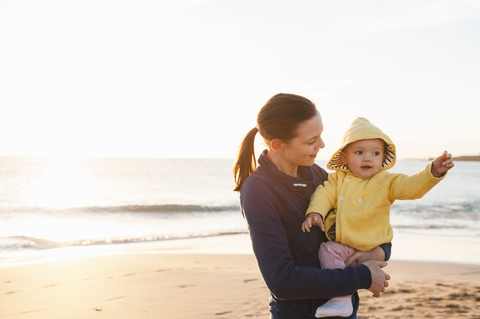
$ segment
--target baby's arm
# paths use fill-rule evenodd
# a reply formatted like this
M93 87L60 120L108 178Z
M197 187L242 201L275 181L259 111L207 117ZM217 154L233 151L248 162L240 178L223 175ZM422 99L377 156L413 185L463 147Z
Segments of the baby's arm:
M452 155L450 154L446 151L444 151L442 155L436 158L433 162L433 164L431 170L433 176L438 178L441 177L449 170L454 166Z
M302 228L303 232L310 232L310 228L313 226L318 226L322 229L321 230L325 232L325 228L323 222L322 217L319 213L311 212L313 213L309 213L305 220L302 224Z

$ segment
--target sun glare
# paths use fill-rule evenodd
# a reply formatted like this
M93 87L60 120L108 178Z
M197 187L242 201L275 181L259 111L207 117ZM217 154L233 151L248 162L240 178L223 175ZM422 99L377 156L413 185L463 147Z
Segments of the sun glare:
M50 209L61 209L88 206L92 195L91 190L91 181L82 172L82 160L79 158L58 156L50 158L43 171L43 173L37 180L33 182L34 187L28 200L32 206L44 209L49 209L47 213L36 216L28 216L30 229L25 229L25 231L34 237L47 239L58 242L66 242L74 240L80 236L79 232L88 232L89 227L81 227L82 220L73 219L68 215L56 213Z
M82 170L81 159L77 158L63 157L52 157L44 176L42 176L38 182L38 189L32 200L39 206L59 209L73 207L84 206L88 201L88 186L89 182L87 178L82 175Z

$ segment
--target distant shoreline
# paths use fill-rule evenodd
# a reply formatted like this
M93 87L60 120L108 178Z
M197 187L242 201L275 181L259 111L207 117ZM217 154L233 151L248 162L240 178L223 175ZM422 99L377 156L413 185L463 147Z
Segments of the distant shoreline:
M472 155L474 156L454 156L454 161L480 161L480 155L476 155L478 156ZM429 158L429 160L433 160L433 158Z

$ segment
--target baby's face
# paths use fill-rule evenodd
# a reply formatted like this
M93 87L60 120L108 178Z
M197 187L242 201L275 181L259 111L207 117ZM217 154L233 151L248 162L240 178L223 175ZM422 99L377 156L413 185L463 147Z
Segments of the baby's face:
M345 147L342 153L342 159L352 173L357 177L364 179L369 179L379 172L382 168L382 164L384 160L384 141L381 139L367 139L354 142Z

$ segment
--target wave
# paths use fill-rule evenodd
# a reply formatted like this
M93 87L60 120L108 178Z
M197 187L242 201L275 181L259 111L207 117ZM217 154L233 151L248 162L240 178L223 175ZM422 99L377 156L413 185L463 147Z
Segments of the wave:
M462 201L443 203L435 203L409 202L403 201L405 202L396 203L392 208L392 213L396 213L400 215L418 218L432 219L436 218L449 219L459 219L476 221L480 219L480 201L475 200L468 202L462 202Z
M12 236L8 237L0 237L0 251L6 251L4 250L10 251L30 249L37 250L65 247L65 245L61 243L50 240L38 238L23 236Z
M186 239L204 238L220 236L224 236L242 234L248 234L247 230L246 231L219 232L199 234L195 234L175 236L158 236L118 238L113 239L109 238L101 239L85 239L68 242L60 242L39 238L23 236L0 237L0 251L41 250L59 248L83 246L111 245L137 243L168 241Z
M233 206L229 206L191 205L169 204L165 204L161 205L131 205L109 206L92 206L78 207L60 208L38 207L15 207L1 208L2 211L25 212L63 212L68 213L73 212L96 213L186 213L199 212L203 213L208 212L215 212L240 211L239 205Z
M436 230L445 229L458 230L462 230L466 228L462 226L448 225L410 225L396 224L398 225L393 225L391 226L395 229L399 229L418 230Z
M147 213L177 213L182 212L186 213L193 212L222 212L235 210L239 210L239 206L215 206L193 205L188 205L169 204L165 205L135 205L113 206L97 206L83 207L62 209L65 211L74 210L78 210L86 212L111 212L109 213L123 212L136 213L134 212Z

